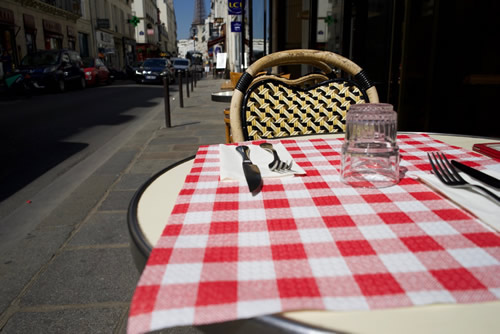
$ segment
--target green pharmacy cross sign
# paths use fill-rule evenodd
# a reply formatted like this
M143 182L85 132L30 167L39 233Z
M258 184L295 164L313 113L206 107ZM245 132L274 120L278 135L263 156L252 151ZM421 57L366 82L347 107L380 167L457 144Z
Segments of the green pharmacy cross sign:
M139 24L140 20L141 19L135 16L133 16L129 21L129 23L133 24L136 28L138 24Z

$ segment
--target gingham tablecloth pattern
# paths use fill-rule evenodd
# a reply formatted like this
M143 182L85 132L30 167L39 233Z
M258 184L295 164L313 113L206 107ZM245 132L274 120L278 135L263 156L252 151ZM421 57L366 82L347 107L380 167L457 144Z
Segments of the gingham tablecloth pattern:
M300 309L341 310L360 310L401 307L439 303L470 303L490 301L500 299L500 235L488 229L474 218L411 177L404 177L397 186L380 189L359 189L343 184L339 176L341 139L298 140L281 140L297 163L306 170L307 176L287 179L265 180L261 193L252 197L245 183L219 182L218 149L217 145L201 147L158 244L154 248L138 284L132 301L128 325L129 334L175 326L212 323ZM464 160L471 166L498 168L499 162L460 148L450 146L424 135L397 136L402 156L401 168L414 173L430 171L426 153L430 151L441 151L450 158Z

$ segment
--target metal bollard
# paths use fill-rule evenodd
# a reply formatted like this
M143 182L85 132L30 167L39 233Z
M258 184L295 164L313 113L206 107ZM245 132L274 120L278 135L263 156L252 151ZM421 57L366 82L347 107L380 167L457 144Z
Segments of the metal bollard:
M178 72L179 90L180 107L182 108L184 107L183 102L183 91L182 76L182 72Z
M188 72L187 70L183 73L185 73L186 83L186 93L188 98L190 97L189 88L189 79Z
M193 92L194 88L193 89L193 84L195 81L195 77L193 77L193 72L191 72L191 92Z
M164 92L164 98L165 116L166 126L167 128L171 128L171 119L170 110L169 89L169 85L168 81L166 77L163 78Z
M197 70L196 72L195 70L194 84L195 88L197 86L198 74Z

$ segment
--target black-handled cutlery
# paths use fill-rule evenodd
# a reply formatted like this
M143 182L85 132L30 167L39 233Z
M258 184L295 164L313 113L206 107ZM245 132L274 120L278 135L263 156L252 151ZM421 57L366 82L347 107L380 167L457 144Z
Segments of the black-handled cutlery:
M493 187L497 189L500 189L500 180L497 179L485 173L473 168L459 162L455 160L450 160L454 167L455 167L466 174L479 181L489 186Z
M243 169L244 173L249 189L249 191L253 193L255 191L259 190L262 185L262 179L260 171L257 165L252 163L249 157L249 147L243 145L236 147L237 152L239 152L243 159L242 164Z

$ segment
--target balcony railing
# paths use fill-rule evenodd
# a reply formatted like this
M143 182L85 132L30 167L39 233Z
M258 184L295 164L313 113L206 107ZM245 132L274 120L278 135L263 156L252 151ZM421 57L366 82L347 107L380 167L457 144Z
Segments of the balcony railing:
M76 14L81 14L81 10L80 1L76 0L38 0L40 1L48 4L53 6L67 11Z
M81 15L81 5L79 0L19 0L23 5L35 8L52 14L57 16L61 16L76 21Z

